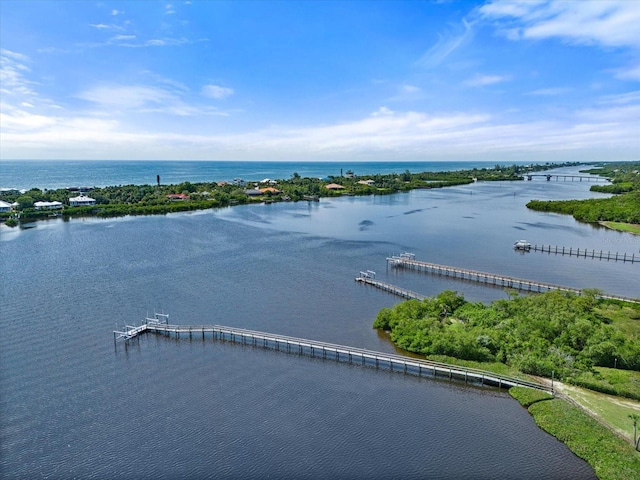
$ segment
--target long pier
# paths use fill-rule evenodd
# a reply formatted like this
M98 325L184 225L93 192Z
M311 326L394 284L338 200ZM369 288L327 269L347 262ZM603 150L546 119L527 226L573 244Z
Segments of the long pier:
M627 253L596 251L593 248L592 250L560 246L542 245L532 245L530 250L553 254L574 256L586 258L613 261L619 261L635 263L636 262L640 262L640 256L636 257L635 253L628 255Z
M547 181L551 181L553 177L557 182L562 178L563 182L569 179L574 182L577 178L579 182L585 180L588 182L592 181L597 182L601 181L606 182L610 181L607 178L596 176L566 175L568 174L526 174L527 180L531 181L535 177L544 177Z
M552 387L534 382L481 370L386 353L317 341L219 325L171 325L155 318L147 318L141 326L131 328L122 332L114 332L114 340L119 333L127 333L126 336L118 337L127 341L138 337L144 333L155 333L179 338L183 337L220 340L296 354L391 370L419 376L463 380L467 383L476 383L504 388L516 386L531 388L553 393Z
M422 301L426 298L426 296L391 284L377 280L368 276L363 276L362 271L360 276L355 278L356 281L366 284L406 299L414 299Z
M414 260L414 254L402 254L400 255L387 258L387 263L393 267L404 268L442 275L449 276L456 278L510 288L524 291L541 292L555 290L564 291L578 294L582 294L582 289L529 280L508 276L461 268ZM599 298L618 300L636 303L640 303L640 299L605 293L599 293Z

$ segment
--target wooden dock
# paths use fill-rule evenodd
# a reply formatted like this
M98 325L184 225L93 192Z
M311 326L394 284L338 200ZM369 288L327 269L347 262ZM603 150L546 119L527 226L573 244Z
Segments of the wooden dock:
M128 340L138 337L144 333L155 333L179 338L184 337L191 339L210 339L239 343L245 345L354 364L402 372L419 376L463 380L467 383L475 383L503 388L518 386L541 390L553 393L552 387L534 382L497 374L491 372L381 352L335 344L219 325L173 325L153 320L138 327L132 327L127 336L119 337Z
M406 268L423 272L449 276L456 278L525 291L536 292L541 292L555 290L564 291L579 294L583 293L581 289L514 277L484 272L426 262L418 261L414 259L415 255L411 254L402 254L387 258L388 265L398 268ZM599 298L618 300L636 303L640 303L640 299L605 293L600 293Z
M602 260L613 261L632 262L630 263L640 262L640 256L636 257L635 254L631 254L615 252L605 252L602 250L598 251L592 250L560 246L544 245L533 245L529 250L537 251L545 253L553 254L574 256Z
M379 289L385 291L403 298L410 299L424 300L427 296L390 284L385 282L379 281L373 278L367 276L363 276L362 274L354 279L358 282L361 282Z

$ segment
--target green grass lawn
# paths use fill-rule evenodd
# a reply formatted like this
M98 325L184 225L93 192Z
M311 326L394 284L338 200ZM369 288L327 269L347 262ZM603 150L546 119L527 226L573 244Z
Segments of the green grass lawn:
M601 421L620 434L632 442L633 438L633 425L632 421L628 416L632 414L640 414L640 402L601 393L571 385L562 384L558 390L567 395L593 414L597 415Z
M616 230L635 234L640 235L640 225L617 222L606 221L602 221L601 224L609 228Z
M640 478L640 454L628 443L624 441L577 407L564 400L558 399L539 401L531 405L528 409L539 426L567 445L575 454L584 459L592 466L599 479L604 480L630 480Z

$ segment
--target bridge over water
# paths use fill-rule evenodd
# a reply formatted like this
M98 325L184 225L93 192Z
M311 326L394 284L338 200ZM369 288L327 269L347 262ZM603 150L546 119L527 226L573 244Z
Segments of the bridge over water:
M551 181L552 179L566 181L568 179L573 182L574 181L583 181L592 182L590 181L599 182L610 182L607 178L603 177L595 176L570 175L566 174L526 174L526 178L530 181L537 177L546 178L547 181Z
M141 334L152 333L180 338L185 337L205 340L209 338L215 340L233 342L251 346L348 363L402 372L424 377L444 378L505 388L518 386L536 389L553 393L553 387L530 381L486 371L404 356L318 341L231 327L218 325L168 325L168 315L158 315L147 319L139 326L127 326L121 331L114 331L114 340L121 339L128 341L138 338Z

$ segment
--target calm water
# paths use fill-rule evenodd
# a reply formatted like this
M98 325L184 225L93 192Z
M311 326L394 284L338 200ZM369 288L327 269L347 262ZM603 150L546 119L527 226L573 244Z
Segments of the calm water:
M333 175L337 176L350 170L357 174L376 174L399 173L408 170L412 172L456 170L478 168L492 168L495 164L488 162L316 162L311 161L297 162L206 161L21 161L1 160L0 165L0 188L29 189L35 187L42 189L54 189L72 186L108 186L134 184L139 185L156 183L158 174L163 184L176 184L188 181L194 183L199 182L228 181L238 177L248 181L259 181L266 178L277 179L290 179L294 172L304 177L321 178ZM521 165L525 162L514 162Z
M454 478L575 479L594 478L593 470L555 439L538 429L527 412L502 391L428 379L219 342L146 336L134 344L113 346L112 329L136 322L155 310L169 312L172 323L217 323L385 351L395 351L385 336L370 328L378 310L399 300L352 281L361 269L375 269L381 279L433 296L448 287L477 302L507 297L501 289L411 272L386 270L385 256L403 251L415 252L418 259L636 296L640 282L640 265L532 253L519 255L510 248L516 239L633 253L640 248L636 237L580 224L569 217L531 212L523 206L529 198L589 198L588 183L533 182L483 184L379 197L324 199L320 202L243 206L219 210L149 217L38 222L20 230L0 229L0 322L1 477L5 478Z

